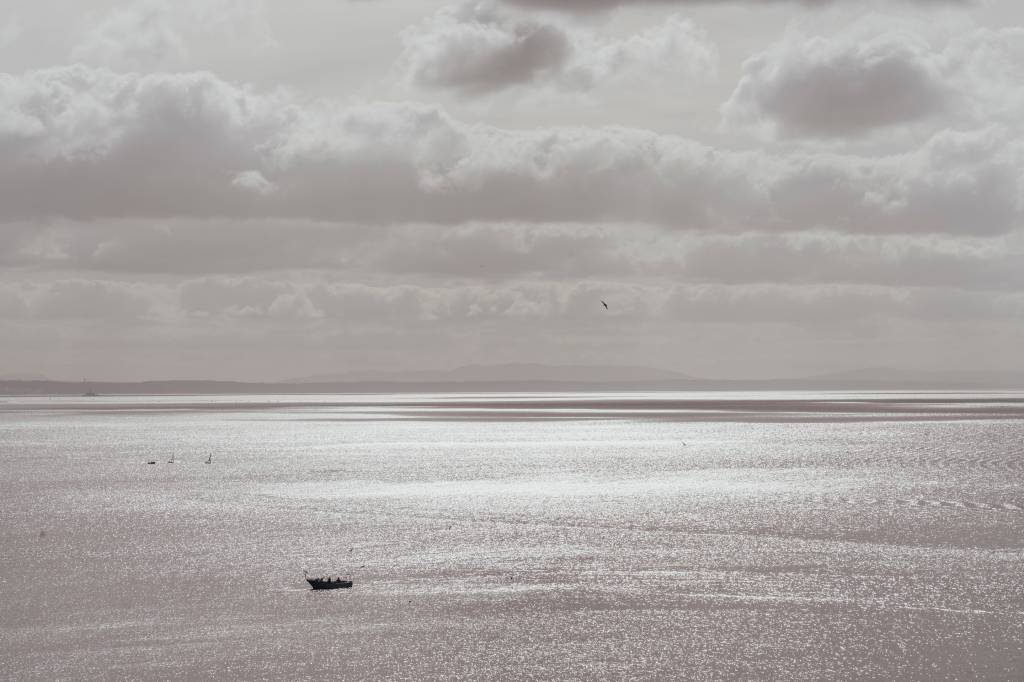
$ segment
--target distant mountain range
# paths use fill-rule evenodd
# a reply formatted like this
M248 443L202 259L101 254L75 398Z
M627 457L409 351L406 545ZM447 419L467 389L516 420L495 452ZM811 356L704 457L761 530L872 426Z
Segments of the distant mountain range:
M126 382L69 382L27 378L0 378L0 395L80 395L90 392L102 395L161 394L312 394L402 392L586 391L627 390L855 390L1024 390L1024 372L934 372L873 368L800 378L757 380L717 380L697 378L673 371L634 366L556 365L524 364L470 365L450 370L409 371L362 371L301 377L282 382L248 382L193 380Z
M694 377L673 371L637 366L558 365L547 365L531 363L511 363L492 365L468 365L448 370L392 371L367 371L314 375L286 380L281 383L292 384L344 383L363 382L414 382L418 383L447 382L580 382L693 381Z

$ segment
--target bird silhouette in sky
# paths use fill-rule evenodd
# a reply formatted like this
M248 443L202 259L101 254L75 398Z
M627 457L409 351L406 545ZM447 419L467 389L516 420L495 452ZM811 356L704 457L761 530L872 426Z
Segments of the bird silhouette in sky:
M609 307L607 303L603 300L601 300L601 303L606 310L610 308Z

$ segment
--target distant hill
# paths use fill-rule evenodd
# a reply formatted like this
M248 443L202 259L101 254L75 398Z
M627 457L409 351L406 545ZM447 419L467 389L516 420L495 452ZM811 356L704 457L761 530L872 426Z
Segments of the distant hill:
M696 378L672 371L630 366L549 366L537 364L474 365L448 370L401 372L357 372L308 376L285 382L245 382L193 380L126 382L88 382L87 389L99 395L334 394L438 392L625 391L731 391L822 390L869 391L889 390L908 391L939 390L1024 390L1024 372L929 372L874 368L799 378L764 380L717 380ZM84 383L40 380L0 380L0 395L82 395L87 388Z
M693 377L673 371L639 366L565 365L547 365L532 363L511 363L492 365L469 365L447 370L391 371L365 371L316 375L290 379L280 383L289 384L345 383L358 382L500 382L623 382L694 381Z

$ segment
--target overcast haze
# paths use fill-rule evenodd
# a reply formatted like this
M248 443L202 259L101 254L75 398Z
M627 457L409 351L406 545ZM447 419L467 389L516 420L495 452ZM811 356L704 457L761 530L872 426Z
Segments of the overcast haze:
M117 380L180 378L271 380L363 370L418 370L493 363L645 365L713 378L784 377L876 366L923 370L1024 370L1024 136L1024 6L1017 0L937 1L528 0L473 2L304 0L286 3L233 0L123 2L6 0L0 14L0 373Z

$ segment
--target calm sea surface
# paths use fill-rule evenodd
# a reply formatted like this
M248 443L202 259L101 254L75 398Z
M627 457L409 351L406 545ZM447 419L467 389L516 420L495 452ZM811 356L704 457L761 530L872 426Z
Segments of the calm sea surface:
M706 394L324 396L48 398L0 397L0 678L19 680L144 679L282 680L287 679L988 679L1024 680L1024 397L1020 394ZM355 579L354 589L313 593L302 580L303 570L344 573Z

